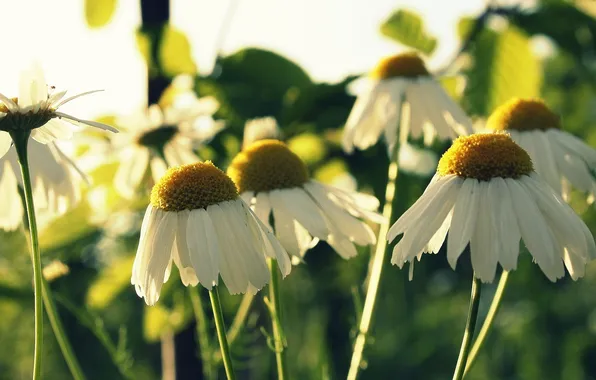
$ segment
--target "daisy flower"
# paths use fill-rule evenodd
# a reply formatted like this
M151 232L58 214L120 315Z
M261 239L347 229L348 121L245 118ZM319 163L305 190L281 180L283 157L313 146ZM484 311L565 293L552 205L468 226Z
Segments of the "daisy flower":
M415 52L393 56L383 59L369 75L366 88L358 97L345 125L343 140L343 148L348 153L352 153L355 147L362 150L374 145L383 133L390 156L393 152L400 134L400 141L406 141L408 136L415 138L424 137L425 145L430 145L435 138L445 140L472 133L471 122L462 109L449 97L440 84L427 70L422 59Z
M243 136L243 142L242 147L245 148L256 141L266 139L281 139L281 131L275 118L271 117L263 117L248 120L245 124Z
M475 276L484 282L493 282L498 262L506 272L516 269L520 238L547 278L553 282L565 275L565 266L574 280L583 276L586 263L596 257L596 247L592 236L586 225L560 197L534 171L530 156L505 133L479 134L458 138L441 159L436 174L423 194L413 206L402 215L390 229L387 237L390 242L403 233L402 238L393 250L392 263L402 267L404 263L421 257L422 253L438 253L445 240L448 263L455 269L456 262L468 244Z
M231 294L251 292L255 293L268 283L270 276L265 257L276 259L283 277L290 273L291 265L289 257L272 233L261 223L239 196L232 180L210 162L172 167L153 187L150 204L147 208L142 225L139 245L133 266L131 281L137 293L149 306L157 303L162 285L168 280L173 262L178 267L183 285L195 286L199 283L210 291L217 283L220 275Z
M62 152L55 143L42 144L29 138L28 155L33 192L35 202L39 209L44 211L51 215L62 214L80 200L80 181L87 181L86 177L78 168L71 159ZM22 178L16 150L13 145L9 150L7 154L0 159L0 199L4 201L4 206L0 208L0 228L7 230L14 230L22 223L24 211L18 186L23 186Z
M324 184L309 178L306 166L283 142L276 140L261 140L254 143L235 156L228 168L228 174L234 181L242 197L264 224L269 226L271 215L273 219L273 229L285 249L293 256L302 257L305 251L319 240L325 240L343 258L351 258L357 254L355 244L362 245L375 244L376 238L370 227L358 218L365 218L379 223L384 219L372 210L378 209L379 201L374 197L360 193L344 191Z
M129 133L123 133L115 141L115 147L119 151L120 165L115 176L115 187L124 197L132 198L142 182L149 167L153 179L156 183L168 168L166 167L193 163L199 160L194 151L196 146L209 140L223 128L222 123L214 121L211 115L220 107L213 97L200 98L197 102L189 102L187 98L183 103L190 106L178 107L174 104L163 109L156 105L150 106L145 112L126 118L122 118L118 123L128 127Z
M559 116L552 112L543 101L535 99L514 99L499 107L487 120L486 128L491 131L506 131L516 143L528 152L534 164L536 172L560 195L567 201L572 187L591 196L588 201L592 202L596 193L596 182L592 172L596 169L596 151L579 139L561 129L561 122Z
M44 74L40 67L36 65L22 72L20 76L19 97L11 99L0 93L0 156L6 153L12 141L9 133L21 130L31 130L31 137L44 145L57 139L71 138L72 128L67 124L80 125L86 125L113 132L118 132L113 127L99 122L81 119L57 110L63 105L75 99L98 91L91 91L65 98L66 91L55 92L53 87L48 87L45 80Z

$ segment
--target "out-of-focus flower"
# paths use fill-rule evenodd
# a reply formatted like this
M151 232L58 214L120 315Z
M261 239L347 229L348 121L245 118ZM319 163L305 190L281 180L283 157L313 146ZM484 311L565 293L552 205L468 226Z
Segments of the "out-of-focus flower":
M389 231L387 240L392 241L403 232L403 237L393 250L392 263L402 267L404 263L421 257L423 252L437 253L447 238L447 259L454 270L458 259L469 242L472 266L476 277L485 282L493 282L498 262L507 271L516 270L520 238L524 241L527 248L546 276L552 281L564 276L566 268L574 280L583 276L586 263L596 257L596 247L592 236L586 225L560 197L534 172L531 159L509 136L503 133L481 134L458 138L440 160L437 173L423 194L413 206L402 215Z
M428 149L419 148L408 143L404 142L400 147L398 154L398 162L399 170L402 171L424 177L430 177L436 169L438 161L438 157L436 153Z
M282 134L275 118L271 117L263 117L249 120L245 123L242 148L245 148L254 142L265 139L280 139Z
M20 80L19 94L18 98L10 98L0 93L0 157L6 153L12 142L8 132L23 130L31 130L31 137L41 143L45 144L58 139L70 138L72 134L72 128L63 121L77 126L82 124L113 132L118 132L112 127L102 123L78 118L69 114L58 111L61 106L79 97L98 92L91 91L65 98L66 91L55 92L53 87L48 87L45 80L44 74L40 66L35 65L21 73Z
M62 262L58 260L53 260L50 264L46 265L43 269L43 275L45 279L49 282L51 282L57 279L66 275L70 272L70 268Z
M536 172L558 193L567 201L572 187L589 194L589 202L593 201L596 194L596 182L592 173L596 168L596 151L576 137L562 130L559 116L552 112L543 101L535 99L513 99L500 107L491 115L486 124L486 129L493 131L505 131L509 133L514 141L527 151L533 162Z
M152 190L151 203L148 207L142 225L139 245L133 267L131 282L135 286L137 293L150 306L158 300L162 284L168 280L173 262L178 267L183 285L195 286L199 283L209 290L216 285L220 274L231 294L251 292L255 293L268 283L270 276L265 257L276 258L283 277L290 273L291 266L289 257L272 233L263 225L239 196L232 180L209 162L185 165L169 169Z
M63 213L79 201L81 181L87 181L86 177L77 167L74 162L61 151L55 143L43 144L29 138L28 155L33 192L36 207L40 210L54 216ZM15 148L11 147L6 155L0 159L0 198L4 204L0 209L0 228L7 230L14 230L21 224L24 211L18 187L23 185L20 168Z
M115 147L119 151L120 165L115 177L115 187L124 196L129 198L134 196L135 192L141 183L149 166L155 183L167 171L167 167L193 163L199 160L194 151L199 145L208 141L223 128L223 124L213 120L212 116L220 106L214 98L206 97L190 103L192 105L179 108L173 105L162 110L158 105L152 105L146 111L131 117L119 119L118 125L128 126L127 133L122 133L115 142Z
M357 254L354 243L361 245L375 244L376 238L370 227L358 218L364 218L381 223L382 217L372 210L376 210L380 204L376 198L369 195L341 190L310 179L305 164L283 143L276 140L260 140L249 146L235 157L228 168L228 174L234 181L242 197L253 209L262 222L269 226L271 214L273 217L274 231L284 247L291 255L302 257L307 249L313 246L319 239L327 241L342 258L351 258Z
M430 145L435 138L445 140L472 133L471 122L462 109L450 98L437 80L428 72L423 61L417 54L409 53L397 55L383 59L369 75L366 89L359 95L346 123L343 138L343 146L346 153L351 153L355 147L362 150L374 145L383 133L390 156L393 152L400 135L400 141L405 142L408 136L415 138L424 137L425 144Z

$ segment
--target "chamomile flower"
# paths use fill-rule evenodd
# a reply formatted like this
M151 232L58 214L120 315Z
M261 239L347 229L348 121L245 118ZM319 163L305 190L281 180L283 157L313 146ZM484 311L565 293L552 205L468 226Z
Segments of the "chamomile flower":
M168 167L193 163L199 161L199 157L194 153L194 149L199 145L209 140L223 128L222 123L213 121L212 115L220 107L214 98L202 98L196 102L184 101L185 107L178 107L174 105L162 109L157 105L150 106L146 111L132 117L122 118L118 123L128 127L128 133L122 133L115 142L116 148L119 152L120 164L115 177L115 187L124 197L132 198L142 182L148 167L155 183L164 174Z
M583 276L586 263L596 257L596 247L592 236L586 225L560 197L534 171L530 156L505 133L491 133L458 138L441 159L436 174L423 194L413 206L402 215L390 229L387 238L392 242L398 235L403 234L402 238L393 250L392 263L402 267L404 263L421 257L422 253L437 253L447 238L447 259L454 270L458 259L468 244L475 276L484 282L493 282L498 263L507 271L516 270L520 239L524 241L526 247L548 279L554 281L564 276L566 268L574 280Z
M113 127L99 122L81 119L57 110L64 105L77 98L97 92L91 91L65 98L66 91L55 92L53 87L48 87L45 80L44 74L40 67L36 65L22 72L20 76L19 98L10 98L0 93L0 156L6 153L11 143L9 133L21 130L31 130L31 137L41 143L45 144L58 139L70 138L72 134L72 128L67 124L80 125L86 125L113 132L118 132Z
M210 162L185 165L169 169L153 188L151 195L151 202L147 209L142 223L140 240L133 267L131 281L137 293L149 306L158 301L162 285L168 280L173 262L178 267L183 285L195 286L199 283L210 291L217 284L220 275L231 294L251 292L255 293L268 283L270 276L265 257L276 259L283 276L287 275L291 269L290 259L273 234L263 225L239 196L232 180Z
M256 141L266 139L280 139L282 134L276 119L272 117L261 117L263 118L258 118L247 120L245 124L244 130L242 147L245 148Z
M261 140L252 144L242 151L232 160L227 172L234 181L242 197L253 209L262 222L269 226L271 215L273 219L273 229L282 244L291 255L300 257L319 240L325 240L343 258L351 258L357 254L354 244L363 245L374 244L377 238L369 226L358 218L365 218L375 222L382 222L382 217L372 210L377 210L379 203L375 197L360 193L346 191L326 185L309 178L305 163L282 142L277 140Z
M34 199L38 209L51 216L62 214L79 201L81 181L86 181L86 177L78 168L71 159L62 152L55 143L42 144L30 138L28 144L28 155ZM23 185L21 173L17 155L13 145L4 157L0 158L0 197L3 201L3 205L0 209L0 228L7 230L13 230L20 226L23 219L24 211L18 187Z
M435 138L445 140L472 133L471 122L464 112L447 94L436 79L428 72L423 61L417 54L407 53L384 58L369 75L366 89L358 97L346 123L343 138L343 148L349 154L356 148L363 150L375 144L383 133L388 148L388 152L391 156L400 135L400 141L406 141L408 136L415 138L424 137L425 145L430 145Z
M558 193L562 195L563 199L568 200L571 187L590 195L589 200L593 201L596 191L596 183L593 173L596 168L596 151L576 137L562 130L559 116L552 112L543 101L535 99L513 99L498 108L487 120L486 128L491 131L506 131L517 144L527 151L533 161L536 172Z

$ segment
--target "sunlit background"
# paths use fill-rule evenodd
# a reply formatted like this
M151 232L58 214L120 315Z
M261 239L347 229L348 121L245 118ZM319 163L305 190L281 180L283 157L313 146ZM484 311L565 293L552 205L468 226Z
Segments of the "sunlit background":
M357 77L365 74L384 56L415 48L423 52L431 70L442 75L441 83L479 124L500 104L514 96L541 97L563 118L564 128L596 147L596 5L594 1L376 0L231 0L171 0L168 29L164 34L157 59L147 61L151 27L142 28L140 0L1 0L0 31L1 40L0 93L17 96L19 71L34 61L42 65L49 83L73 93L97 89L106 90L70 103L64 108L81 117L109 122L147 107L148 96L157 103L161 90L178 74L190 74L198 96L214 95L222 105L214 117L227 127L196 153L224 168L241 147L243 123L254 117L275 116L290 147L305 160L312 175L322 181L351 187L383 197L388 164L383 143L348 157L340 150L341 131L359 89ZM42 215L42 255L45 266L58 259L70 268L51 282L72 343L88 379L171 379L163 351L175 351L177 379L203 379L189 299L178 278L171 278L158 305L148 308L130 285L130 274L148 191L145 187L133 201L122 198L113 190L113 178L119 161L96 135L86 131L65 148L90 172L91 184L84 187L82 204L56 219ZM575 283L568 278L551 284L525 254L511 280L496 324L468 379L596 379L596 265L589 266L585 278ZM444 255L435 255L418 264L411 282L406 271L387 265L361 379L450 379L457 356L468 303L471 266L461 259L456 273L449 268ZM295 379L345 379L370 256L368 248L362 247L357 258L344 262L323 242L306 255L306 262L283 282L284 312L291 375ZM0 379L30 379L33 347L33 309L29 255L22 231L0 233ZM241 379L275 379L274 357L259 326L269 326L262 299L258 296L233 351ZM412 168L399 176L396 210L400 214L418 198L433 173ZM44 379L66 379L70 376L49 327L45 328ZM576 193L571 204L595 232L596 212ZM489 7L508 10L509 14L492 15L468 45L468 32ZM231 321L241 298L230 296L222 289L226 321ZM480 313L485 314L495 285L486 285ZM449 146L444 143L431 147L437 157Z

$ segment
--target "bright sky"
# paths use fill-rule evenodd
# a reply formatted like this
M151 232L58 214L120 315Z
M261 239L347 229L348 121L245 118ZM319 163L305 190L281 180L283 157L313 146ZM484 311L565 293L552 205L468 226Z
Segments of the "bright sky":
M422 15L431 34L439 37L440 44L431 62L431 66L440 66L458 47L455 33L457 22L462 15L475 15L485 7L485 0L440 1L436 0L304 0L298 1L263 0L172 0L172 24L186 33L191 42L195 60L202 71L209 72L213 61L217 35L230 2L238 2L227 37L222 48L225 54L247 46L261 47L273 50L297 62L316 80L337 81L349 74L366 72L379 58L396 52L400 47L379 34L379 25L392 11L403 7L417 11ZM118 0L119 7L109 25L99 29L89 30L84 19L83 0L0 0L10 4L9 11L0 13L0 34L2 38L3 57L0 66L0 92L10 97L17 95L18 73L23 66L35 59L43 65L48 83L75 93L93 89L105 89L105 92L83 98L64 107L78 116L87 118L109 113L128 113L144 104L146 75L142 58L136 49L134 33L141 20L138 0Z

